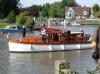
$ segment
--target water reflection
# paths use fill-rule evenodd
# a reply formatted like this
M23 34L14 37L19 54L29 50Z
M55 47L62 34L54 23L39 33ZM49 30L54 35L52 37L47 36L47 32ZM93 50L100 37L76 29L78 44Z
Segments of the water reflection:
M57 60L66 60L70 62L71 69L77 70L77 71L82 73L80 74L85 74L86 70L89 69L90 69L90 70L95 68L97 66L93 63L95 63L91 57L91 50L75 50L74 52L70 51L60 52L50 52L34 53L10 53L9 56L9 70L10 74L34 74L32 73L37 74L54 74L54 62Z

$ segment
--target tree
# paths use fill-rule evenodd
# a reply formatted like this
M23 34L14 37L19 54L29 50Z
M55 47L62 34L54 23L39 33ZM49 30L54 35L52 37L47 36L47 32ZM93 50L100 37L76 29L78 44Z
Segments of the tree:
M59 7L57 12L58 16L58 17L62 18L63 17L64 19L64 9L63 9L60 7Z
M45 6L43 6L42 13L43 18L44 17L48 17L49 15L49 7L50 7L48 3L47 2Z
M9 15L11 11L14 11L14 14L17 15L19 11L19 9L18 9L20 6L19 1L21 0L0 0L0 14L3 14L3 17L0 18L4 18L8 16L8 13Z
M26 12L19 14L16 18L16 24L22 26L33 26L34 24L34 18L28 15L30 14L27 12Z
M3 4L3 0L0 0L0 19L4 17L3 11L4 9Z
M47 17L48 15L48 11L46 7L44 7L41 14L42 14L42 17Z
M52 6L51 4L49 11L50 17L53 17L51 18L56 17L57 17L56 5L54 3Z
M65 8L65 6L72 7L79 6L76 2L75 0L62 0L61 5L62 8Z
M95 14L98 10L99 12L99 6L100 5L96 4L95 5L94 4L92 8L94 12Z
M60 7L60 2L55 2L53 5L52 3L49 9L49 13L50 17L58 17L59 16L58 12Z
M28 12L24 12L20 14L16 17L16 24L22 26L24 26L26 22L26 16L30 15L29 14Z
M95 16L98 18L100 18L100 10L97 12L96 12Z
M30 26L34 25L34 18L33 18L30 16L26 16L26 19L25 26Z
M7 22L14 23L15 21L15 16L14 11L12 11L8 14L7 18Z
M75 0L67 0L66 6L71 7L79 6L76 2Z

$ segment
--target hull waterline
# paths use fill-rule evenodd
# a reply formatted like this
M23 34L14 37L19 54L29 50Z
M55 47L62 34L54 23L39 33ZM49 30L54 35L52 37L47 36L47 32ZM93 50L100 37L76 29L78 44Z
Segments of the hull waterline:
M47 51L59 51L72 50L83 49L87 49L92 48L92 47L91 43L90 43L84 44L86 43L82 44L83 43L79 44L43 44L45 43L37 44L27 43L29 44L25 43L11 42L13 41L9 42L11 41L8 42L9 46L9 51L12 52L40 52L44 51L42 52Z

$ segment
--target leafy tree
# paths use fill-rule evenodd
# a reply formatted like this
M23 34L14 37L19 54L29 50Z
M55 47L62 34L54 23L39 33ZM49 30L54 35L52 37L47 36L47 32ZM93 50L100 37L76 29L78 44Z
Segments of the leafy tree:
M48 11L46 7L44 7L42 11L42 16L44 17L48 16Z
M22 26L30 26L34 25L34 18L30 16L27 16L30 14L27 12L26 12L19 14L16 18L16 24Z
M27 16L26 19L25 26L30 26L34 25L34 18L30 17L32 16Z
M76 2L75 0L62 0L61 5L62 8L65 8L65 6L72 7L79 6Z
M4 9L3 4L3 0L0 0L0 18L3 18L4 17L3 10Z
M96 11L95 17L100 18L100 9L97 13Z
M51 5L49 9L49 13L50 17L58 17L58 13L57 13L59 6L59 2L55 2L55 3Z
M100 5L96 4L95 5L94 4L92 8L94 12L95 14L98 10L99 12L99 6Z
M49 7L50 7L48 3L47 2L45 6L43 6L42 12L42 16L45 17L49 16Z
M24 16L17 16L16 23L17 25L24 26L26 20Z
M8 13L9 15L11 11L14 11L14 14L17 15L19 11L18 9L20 6L19 1L21 0L0 0L0 13L3 14L3 17L0 18L4 18L8 16ZM1 16L1 15L0 14L0 16Z
M60 7L59 7L57 12L58 16L58 17L62 18L63 17L64 19L64 9L63 9Z
M8 14L7 19L7 21L11 23L15 22L15 16L14 11L12 11Z
M66 6L71 7L79 6L76 2L75 0L67 0Z
M56 8L56 6L54 5L52 5L49 10L50 14L49 12L50 16L51 17L53 17L51 18L56 17L56 11L57 13Z
M28 12L24 12L20 14L16 17L16 24L22 26L24 26L26 22L26 16L29 15Z
M2 19L4 15L1 13L0 14L0 19Z
M65 6L67 6L66 0L62 0L61 4L61 8L65 8Z

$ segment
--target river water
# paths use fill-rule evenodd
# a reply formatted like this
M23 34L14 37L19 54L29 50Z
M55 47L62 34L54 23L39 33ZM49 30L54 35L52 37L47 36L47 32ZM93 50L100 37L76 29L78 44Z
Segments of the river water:
M92 52L91 54L91 49L77 50L72 51L68 51L52 52L47 52L31 53L13 53L9 52L8 47L8 45L6 37L7 33L2 33L4 34L0 35L0 74L55 74L55 68L54 64L56 60L66 60L70 62L70 66L72 70L73 69L77 71L81 74L86 74L86 71L87 69L92 70L96 68L96 64L94 60L93 60L91 56ZM89 32L91 35L92 36L96 28L94 27L83 27L83 29L85 32ZM11 36L14 40L14 38L19 39L21 37L21 33L11 33ZM80 29L80 27L69 27L66 29L73 31L79 31ZM27 33L27 35L40 35L39 33L35 32L33 34L31 33Z

